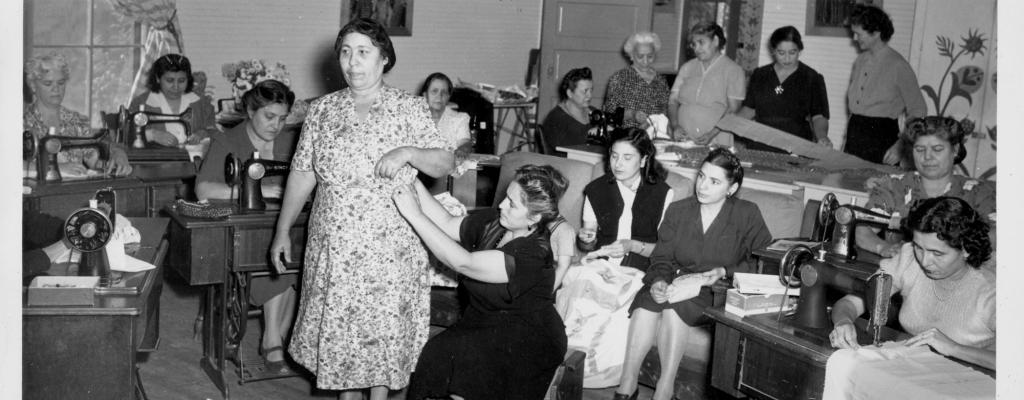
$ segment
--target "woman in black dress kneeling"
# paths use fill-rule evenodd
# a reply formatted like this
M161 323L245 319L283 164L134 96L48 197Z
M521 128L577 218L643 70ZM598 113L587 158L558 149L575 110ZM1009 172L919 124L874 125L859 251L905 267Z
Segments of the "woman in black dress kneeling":
M461 274L459 289L468 300L468 306L459 322L427 342L413 374L408 394L409 399L442 398L483 399L541 399L566 350L566 338L563 324L554 307L553 287L555 274L546 223L558 215L559 187L564 187L565 178L553 167L526 165L517 171L498 210L490 209L463 217L452 217L419 182L397 188L393 197L399 210L438 259Z

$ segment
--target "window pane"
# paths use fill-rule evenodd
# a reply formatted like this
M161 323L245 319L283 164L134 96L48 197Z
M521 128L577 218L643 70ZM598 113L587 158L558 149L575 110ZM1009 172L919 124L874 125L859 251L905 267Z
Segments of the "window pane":
M128 97L134 77L134 50L130 48L111 48L107 49L95 49L93 55L93 68L94 74L91 100L92 104L92 126L97 127L103 126L99 112L116 113L120 105L127 105L129 101Z
M31 20L32 28L32 44L37 45L88 45L88 0L25 0L26 11L31 10L32 15L25 15Z
M35 48L33 52L32 56L49 53L55 51L64 55L67 61L69 69L69 74L64 99L61 105L69 109L86 115L88 111L86 100L88 91L87 78L88 57L87 50L83 48Z
M129 19L115 13L107 0L98 0L94 1L93 12L94 23L93 24L93 45L127 45L134 44L134 21Z

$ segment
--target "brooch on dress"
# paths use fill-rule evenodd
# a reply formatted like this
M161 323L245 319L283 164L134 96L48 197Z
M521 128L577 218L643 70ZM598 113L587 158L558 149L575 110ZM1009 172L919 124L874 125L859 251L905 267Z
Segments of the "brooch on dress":
M784 89L781 85L781 84L776 87L775 86L774 92L775 90L776 95L781 95L784 91Z

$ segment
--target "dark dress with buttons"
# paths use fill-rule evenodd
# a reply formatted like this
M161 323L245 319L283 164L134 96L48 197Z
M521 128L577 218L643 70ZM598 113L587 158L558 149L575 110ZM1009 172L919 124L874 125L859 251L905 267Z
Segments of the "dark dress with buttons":
M659 239L651 257L651 264L644 278L645 286L639 291L630 308L630 313L638 307L655 312L673 308L686 324L693 326L706 324L709 319L702 314L704 310L712 305L712 295L710 286L702 287L698 297L673 304L655 302L650 293L651 285L659 281L670 283L678 276L706 271L723 266L730 277L736 272L750 273L755 271L755 262L752 252L769 244L772 239L758 206L752 202L732 197L728 197L706 233L703 232L700 211L700 204L694 196L669 205L658 234Z
M780 84L772 63L755 69L750 78L746 97L743 102L743 106L753 109L756 114L754 120L762 124L772 127L813 142L816 139L810 124L810 118L818 114L826 118L830 118L827 94L823 76L813 69L802 63L798 63L797 69ZM751 149L784 152L780 149L747 139L742 141Z
M490 209L467 216L462 223L460 234L462 246L470 252L498 249L505 254L505 266L509 279L507 283L494 284L463 277L459 285L460 294L468 298L468 306L460 320L450 328L429 340L421 353L408 393L408 399L447 398L451 393L467 399L516 399L531 400L542 399L557 368L561 363L567 348L564 324L554 308L553 286L555 273L547 231L543 228L526 237L514 239L500 248L495 247L506 231L498 222L498 210Z

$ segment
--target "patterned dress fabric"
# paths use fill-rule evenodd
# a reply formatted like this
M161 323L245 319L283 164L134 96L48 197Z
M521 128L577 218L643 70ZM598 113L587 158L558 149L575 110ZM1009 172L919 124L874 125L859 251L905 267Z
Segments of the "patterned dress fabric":
M56 127L56 135L60 136L83 137L91 136L90 122L87 117L79 113L61 106L59 110L60 125ZM23 130L31 131L36 138L41 138L48 134L49 128L42 120L35 102L23 105ZM85 159L93 156L96 150L92 148L61 150L58 155L58 163L81 163Z
M417 174L413 168L406 166L391 180L374 177L375 163L388 151L401 146L451 149L453 145L441 137L430 118L425 101L400 90L384 86L365 120L358 120L351 91L346 89L326 95L312 104L292 162L293 171L314 171L317 181L316 194L309 221L299 308L289 351L293 359L314 373L318 388L340 390L384 385L394 390L406 386L428 334L429 310L429 287L427 269L427 253L416 234L395 208L391 195L396 185L411 183Z
M606 101L603 107L606 112L614 112L616 108L621 107L625 109L638 110L650 115L663 114L667 112L670 90L663 76L657 74L651 82L645 81L633 67L626 67L614 73L609 80ZM630 119L623 122L624 127L639 127L646 121L637 121Z

